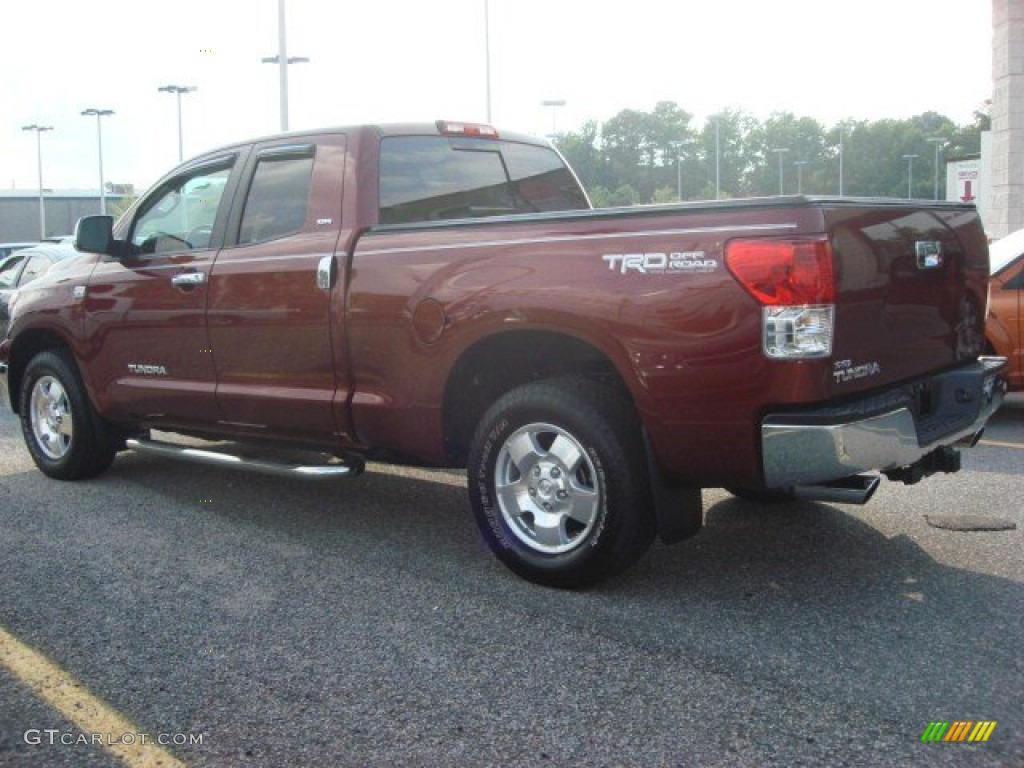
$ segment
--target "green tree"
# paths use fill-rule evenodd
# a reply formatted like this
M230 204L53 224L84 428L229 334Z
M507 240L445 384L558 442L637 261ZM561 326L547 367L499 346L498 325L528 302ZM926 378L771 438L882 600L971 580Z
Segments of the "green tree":
M579 175L595 205L624 205L676 199L713 199L716 194L716 156L720 197L778 195L781 180L785 194L794 194L800 186L805 194L838 195L841 163L843 170L843 193L848 196L907 197L908 155L914 155L912 196L929 199L933 194L936 141L943 138L939 156L940 197L946 158L979 153L981 131L988 128L988 115L979 109L972 124L960 126L937 112L927 112L909 119L869 121L845 120L828 129L816 120L786 112L776 113L761 121L739 110L726 110L707 119L698 131L691 127L692 115L673 102L663 101L651 111L623 110L605 123L587 122L578 132L561 135L556 143ZM780 157L783 177L779 176Z
M600 125L595 121L588 121L581 127L580 131L561 134L555 139L555 144L578 176L585 189L590 190L607 183L606 159L600 145Z

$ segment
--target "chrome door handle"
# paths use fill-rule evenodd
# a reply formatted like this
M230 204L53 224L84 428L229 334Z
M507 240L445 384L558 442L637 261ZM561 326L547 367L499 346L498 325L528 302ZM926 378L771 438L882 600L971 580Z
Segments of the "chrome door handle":
M180 287L194 287L200 285L205 284L206 280L206 274L202 272L188 272L174 276L171 281L173 286Z
M336 269L336 264L334 255L322 257L318 264L317 277L317 287L321 290L329 292L334 284Z

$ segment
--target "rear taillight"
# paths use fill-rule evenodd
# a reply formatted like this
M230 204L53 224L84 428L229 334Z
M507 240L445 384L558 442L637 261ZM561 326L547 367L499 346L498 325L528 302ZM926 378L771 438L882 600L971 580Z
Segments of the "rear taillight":
M835 287L831 246L826 239L801 239L791 240L759 239L755 240L734 240L727 244L725 258L728 269L748 293L763 306L763 352L773 359L802 359L828 357L832 351Z
M726 262L729 269L745 289L764 306L822 304L833 302L835 293L831 248L827 240L767 240L736 240L729 243L726 250Z

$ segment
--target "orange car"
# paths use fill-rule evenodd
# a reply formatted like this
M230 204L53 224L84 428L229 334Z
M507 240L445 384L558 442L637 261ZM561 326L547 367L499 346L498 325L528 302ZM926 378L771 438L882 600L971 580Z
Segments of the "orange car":
M1014 390L1024 390L1024 319L1021 312L1024 307L1024 229L1014 232L990 245L990 261L991 267L989 312L986 322L986 340L990 352L1007 358L1009 362L1008 377L1010 388Z

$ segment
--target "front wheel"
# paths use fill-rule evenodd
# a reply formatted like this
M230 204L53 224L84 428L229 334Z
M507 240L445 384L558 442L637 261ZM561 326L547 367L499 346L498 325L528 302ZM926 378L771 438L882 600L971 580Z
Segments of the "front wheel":
M475 434L469 457L469 498L478 527L498 558L517 574L535 583L572 588L589 586L628 567L645 552L654 537L655 527L639 422L626 393L614 387L579 376L530 383L505 394L485 414Z
M23 435L28 449L37 467L48 476L63 480L78 480L98 475L109 467L117 451L117 442L113 430L97 415L89 401L75 362L66 349L55 349L39 353L28 364L21 383L19 411Z

